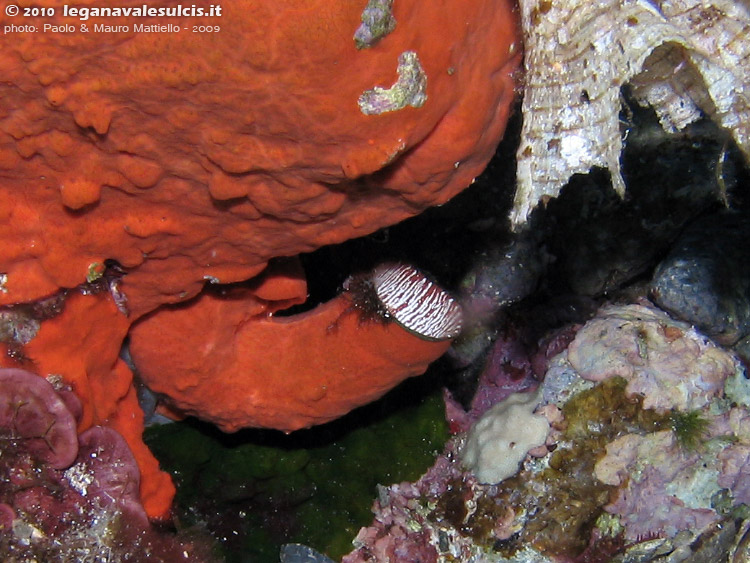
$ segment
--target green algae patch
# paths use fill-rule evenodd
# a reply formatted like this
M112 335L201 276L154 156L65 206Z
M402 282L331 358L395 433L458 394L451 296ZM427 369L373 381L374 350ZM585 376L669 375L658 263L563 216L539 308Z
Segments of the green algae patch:
M226 561L278 562L279 546L289 542L306 544L336 560L352 549L352 540L360 528L371 523L373 501L377 494L377 486L418 479L432 463L448 438L441 393L436 390L428 396L418 390L419 380L405 384L400 392L331 424L285 436L272 431L245 431L228 436L206 425L191 421L149 428L146 433L146 441L165 469L174 476L178 490L176 502L181 525L203 524L219 540Z
M566 440L583 440L587 446L598 447L598 451L603 451L604 445L616 437L628 433L643 433L661 430L667 418L653 410L643 409L640 397L628 397L626 393L627 381L620 377L611 377L591 389L580 392L564 405L562 410L566 421L566 427L563 435Z
M681 447L689 451L695 451L701 443L703 438L707 434L709 427L709 421L701 410L694 410L686 412L675 411L669 415L669 425Z

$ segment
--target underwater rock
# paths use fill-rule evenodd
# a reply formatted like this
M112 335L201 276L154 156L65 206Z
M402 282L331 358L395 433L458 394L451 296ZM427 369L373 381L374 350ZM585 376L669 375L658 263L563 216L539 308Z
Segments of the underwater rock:
M175 516L182 525L199 524L218 539L218 547L230 563L240 561L278 563L280 544L298 543L310 546L338 562L351 548L351 541L359 528L369 523L374 484L416 480L434 461L435 452L442 449L448 436L441 396L429 380L413 379L387 398L328 425L286 435L277 432L249 430L230 435L224 434L206 424L188 421L148 429L146 440L166 469L180 477Z
M468 324L476 323L485 324L503 307L519 301L530 294L535 288L540 275L544 270L546 255L538 240L538 235L528 228L514 235L511 241L503 245L489 247L473 259L474 265L464 278L461 284L459 299L464 309Z
M747 518L750 474L750 384L738 359L683 322L676 321L646 301L630 305L606 305L573 335L563 332L570 345L550 361L540 389L543 404L534 413L546 418L550 431L544 449L525 456L517 473L494 485L484 485L462 463L460 453L472 431L456 435L429 471L419 481L380 488L373 525L361 530L345 563L405 560L439 561L444 560L509 562L636 561L705 561L743 552L745 531L731 522ZM508 432L516 424L519 436L524 432L522 419L508 422Z
M642 398L644 408L663 412L671 409L688 410L702 408L722 393L725 380L739 369L737 360L686 323L673 320L665 313L644 303L625 306L606 306L577 333L567 352L567 360L581 378L592 381L599 381L616 376L624 378L628 383L626 391L630 396Z
M511 305L518 302L533 292L546 265L547 255L539 243L537 233L528 228L513 235L510 241L492 242L472 259L472 266L462 280L457 298L464 311L464 331L451 348L451 355L458 364L467 366L467 372L473 372L472 364L476 364L485 355L491 346L498 317Z
M545 397L566 413L568 435L573 425L569 415L586 416L585 410L574 413L570 409L576 398L594 394L601 385L621 380L625 399L637 402L639 412L635 417L615 408L609 425L616 426L629 418L634 426L617 434L604 445L605 455L597 458L593 473L601 483L617 488L611 493L613 500L603 507L606 511L617 516L625 539L632 543L648 537L682 538L688 543L746 502L745 489L736 475L750 476L750 468L744 465L744 445L750 436L742 422L749 413L746 394L750 385L738 360L685 323L673 320L663 312L645 303L634 305L605 307L578 332L575 339L546 376L544 388L562 376L567 384L554 387L565 392L557 398ZM595 387L583 380L599 382ZM624 419L615 425L614 417ZM717 501L726 496L723 506Z
M333 560L309 547L299 544L287 544L282 547L280 559L280 563L334 563Z
M732 211L723 211L695 221L682 235L669 254L658 267L651 283L651 292L654 300L660 307L698 327L709 336L726 345L733 344L750 333L750 249L747 244L750 233L750 219L743 213Z
M671 429L644 435L628 434L609 443L606 447L607 455L598 461L595 467L595 474L600 481L618 487L614 501L607 505L606 510L619 516L619 523L625 528L625 537L630 541L651 536L675 537L682 530L702 531L720 520L720 516L711 506L711 497L719 491L717 484L718 469L714 450L710 448L700 455L680 447Z

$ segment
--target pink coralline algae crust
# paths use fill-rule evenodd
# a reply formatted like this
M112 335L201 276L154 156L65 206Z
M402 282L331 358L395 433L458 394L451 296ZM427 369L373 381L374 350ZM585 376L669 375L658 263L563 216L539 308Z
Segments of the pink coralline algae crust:
M728 447L719 454L719 459L722 464L722 469L718 481L718 485L731 489L736 501L750 505L750 444L739 444Z
M67 405L49 383L43 379L18 369L0 369L0 428L6 428L12 437L24 440L24 446L26 450L40 460L57 469L68 467L73 463L77 453L76 430L76 420Z
M35 560L39 561L122 560L155 561L209 561L207 543L188 541L155 530L151 525L139 497L139 473L136 461L122 437L114 429L95 426L76 436L75 418L51 383L35 374L15 369L2 369L0 373L0 443L2 451L0 458L0 561ZM70 402L75 397L63 391Z
M348 556L344 558L343 563L353 563L357 561L436 561L438 556L436 548L430 544L430 534L426 528L416 532L411 530L409 525L410 515L416 511L419 503L418 494L411 498L407 491L399 489L398 493L391 496L388 491L383 491L384 503L379 505L379 523L382 527L363 528L354 542L368 546L364 551L366 558L361 559L357 556Z
M79 450L76 464L69 469L68 474L96 474L96 480L86 487L86 493L102 497L101 507L111 506L127 512L129 518L135 518L144 525L147 523L147 516L139 498L139 485L140 477L135 459L124 441L116 431L106 427L97 426L84 431L78 438Z
M731 490L736 502L743 503L750 505L750 413L744 408L732 408L728 415L722 418L726 421L727 429L725 433L737 437L718 454L718 458L721 463L721 471L718 480L718 484Z
M620 516L620 522L625 528L626 539L633 541L654 535L673 537L681 530L701 531L720 520L721 516L707 504L703 507L692 507L680 498L679 487L688 492L696 475L696 467L701 463L706 464L697 453L687 452L677 444L672 431L662 431L643 436L629 434L607 445L607 455L596 464L596 475L602 481L618 487L615 500L605 507L607 511ZM643 467L639 472L639 464Z
M375 518L371 526L362 528L353 542L356 549L342 559L342 563L365 563L421 561L426 563L438 561L442 547L450 543L450 549L456 561L468 561L476 549L471 539L452 533L449 541L445 534L450 532L450 526L442 526L431 517L429 506L449 490L451 482L464 477L463 472L458 463L450 460L446 454L439 457L434 465L415 483L403 483L378 488L378 497L373 506ZM468 480L466 486L468 492L477 482L470 476L465 476ZM452 447L449 442L448 449Z
M567 353L567 360L582 378L597 382L613 376L620 376L628 381L627 393L644 397L643 407L648 409L667 410L674 408L685 410L700 408L722 393L725 378L738 368L735 360L686 323L673 320L668 314L652 307L638 304L625 306L607 306L578 332Z

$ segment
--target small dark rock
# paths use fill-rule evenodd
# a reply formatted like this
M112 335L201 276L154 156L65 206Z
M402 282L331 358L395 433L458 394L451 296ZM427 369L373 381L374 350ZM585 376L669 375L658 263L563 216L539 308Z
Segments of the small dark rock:
M659 306L676 316L693 324L715 340L725 345L731 345L750 333L750 246L746 243L750 238L750 218L739 212L724 211L699 219L684 232L669 254L656 269L651 285L651 296Z
M299 544L285 544L281 550L281 563L334 563L333 560L309 547Z

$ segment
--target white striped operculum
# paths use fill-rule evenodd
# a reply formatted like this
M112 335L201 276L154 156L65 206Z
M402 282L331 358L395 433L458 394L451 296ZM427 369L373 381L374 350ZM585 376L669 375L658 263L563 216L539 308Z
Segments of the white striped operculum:
M431 340L445 340L454 338L460 334L463 322L463 314L460 306L452 296L418 270L410 265L398 263L386 263L378 266L372 271L371 278L376 294L390 318L409 331L424 339Z

